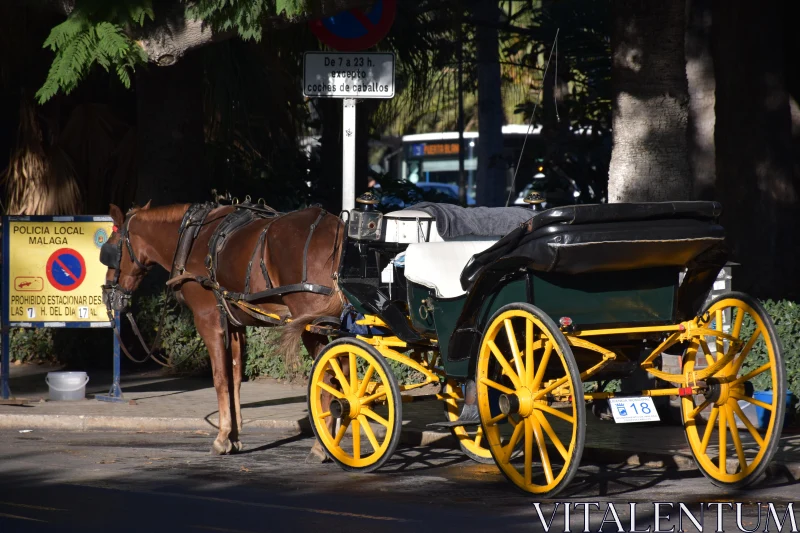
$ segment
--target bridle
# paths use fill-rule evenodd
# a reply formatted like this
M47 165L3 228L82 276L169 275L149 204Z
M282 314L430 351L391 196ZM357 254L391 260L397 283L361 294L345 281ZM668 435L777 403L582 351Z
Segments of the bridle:
M129 359L137 363L142 363L150 358L163 366L172 366L157 359L154 355L155 350L158 345L167 309L167 299L165 299L155 339L149 349L143 338L132 314L128 310L133 291L126 289L119 284L121 265L124 245L127 250L132 263L147 273L153 267L144 264L136 257L130 238L130 223L137 213L133 214L126 218L119 232L120 238L116 245L112 245L110 240L101 247L100 258L101 263L108 267L114 269L114 278L102 285L103 297L106 307L109 320L113 325L114 331L121 349ZM140 361L132 356L123 342L114 314L115 310L122 312L126 315L136 336L148 354ZM118 228L114 225L113 232L117 232Z
M101 247L100 258L101 263L110 268L114 269L114 279L106 282L102 287L109 318L113 320L113 310L127 309L134 292L122 287L119 283L123 250L123 243L127 249L131 262L147 273L151 268L140 261L134 252L130 237L129 224L137 214L135 213L124 221L120 233L120 238L115 247L108 241ZM119 231L115 225L112 232Z

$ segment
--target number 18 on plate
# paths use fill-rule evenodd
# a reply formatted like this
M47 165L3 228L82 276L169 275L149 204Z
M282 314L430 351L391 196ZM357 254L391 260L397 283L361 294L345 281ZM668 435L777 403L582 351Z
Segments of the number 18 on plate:
M658 421L660 420L653 401L651 397L627 397L625 398L614 398L608 400L616 423L628 423Z

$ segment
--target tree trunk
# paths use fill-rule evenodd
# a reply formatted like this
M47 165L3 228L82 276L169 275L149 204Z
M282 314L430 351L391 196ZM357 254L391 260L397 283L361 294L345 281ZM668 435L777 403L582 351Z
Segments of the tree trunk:
M204 157L204 119L202 95L203 83L203 66L197 54L192 54L174 66L161 68L153 66L137 70L136 89L138 113L138 136L137 149L138 179L136 201L141 205L152 199L154 206L178 202L205 201L211 199L211 186Z
M609 176L609 202L663 201L690 199L692 188L687 153L688 92L684 55L685 19L685 2L676 0L657 2L646 0L617 0L614 4L612 39L613 142Z
M686 38L685 42L686 68L689 96L689 131L688 152L690 168L692 173L694 198L708 200L713 198L716 174L714 134L715 124L715 87L714 66L711 50L711 36L712 26L711 0L687 0Z
M499 22L499 8L496 1L482 0L476 3L475 12L478 25L476 34L478 50L478 99L479 127L477 185L476 205L487 206L504 206L507 198L507 179L508 165L503 156L503 146L502 127L504 123L501 88L501 73L499 61L499 42L497 29Z
M742 265L734 271L734 287L761 298L800 298L800 279L798 275L798 247L800 243L798 221L798 177L792 174L792 122L784 75L782 20L790 15L781 11L776 2L764 2L754 9L752 4L739 1L713 0L713 45L716 86L716 134L717 196L724 208L722 220L727 232L735 261Z

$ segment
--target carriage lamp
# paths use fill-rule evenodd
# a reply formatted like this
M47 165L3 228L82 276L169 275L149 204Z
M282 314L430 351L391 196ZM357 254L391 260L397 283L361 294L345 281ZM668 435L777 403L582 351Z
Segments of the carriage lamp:
M523 201L531 206L535 211L544 210L541 204L545 202L545 198L543 194L537 191L530 191L526 196Z
M559 320L559 324L562 330L562 331L566 331L570 332L573 331L573 322L571 318L569 317L561 317Z
M371 241L380 240L383 221L383 214L377 210L376 206L379 202L378 196L371 192L367 192L356 198L356 206L350 213L350 220L348 224L348 237L360 241Z
M366 212L373 211L377 210L375 206L379 203L379 199L375 194L370 191L368 191L359 196L356 200L356 203L360 204L359 209Z

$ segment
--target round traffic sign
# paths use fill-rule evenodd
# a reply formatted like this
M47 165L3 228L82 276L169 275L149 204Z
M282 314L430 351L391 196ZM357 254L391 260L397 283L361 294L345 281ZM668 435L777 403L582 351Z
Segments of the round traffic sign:
M56 251L49 257L46 267L46 275L51 285L55 288L62 291L71 291L79 287L86 277L86 265L84 259L80 253L75 250L68 248L63 248Z
M338 51L360 51L373 47L385 37L394 21L396 10L396 0L377 0L369 12L356 8L322 19L311 21L310 26L313 33L325 44Z

